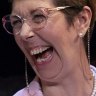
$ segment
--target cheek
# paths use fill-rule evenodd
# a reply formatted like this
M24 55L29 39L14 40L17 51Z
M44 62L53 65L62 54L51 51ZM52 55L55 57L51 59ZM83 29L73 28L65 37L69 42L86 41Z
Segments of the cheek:
M57 18L55 18L56 16L54 18L49 21L47 21L47 23L43 30L42 30L39 32L38 33L43 39L44 37L44 41L45 40L48 42L53 44L55 42L56 43L60 43L62 40L63 39L65 38L67 34L65 34L69 32L67 32L68 30L68 24L63 15L63 20L61 17Z
M39 35L46 41L50 44L54 45L55 44L60 44L60 42L62 42L66 40L67 33L66 35L67 32L68 34L66 26L64 26L60 24L56 25L57 24L54 25L46 26L46 28L44 28L44 30L40 32L40 34Z

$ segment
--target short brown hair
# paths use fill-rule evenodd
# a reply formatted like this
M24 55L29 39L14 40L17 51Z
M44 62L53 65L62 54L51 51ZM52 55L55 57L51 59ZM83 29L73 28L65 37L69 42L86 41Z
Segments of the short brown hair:
M67 9L65 10L64 11L67 16L66 16L68 18L67 20L68 20L69 23L72 23L74 16L76 16L81 11L82 11L83 6L89 6L92 11L92 13L93 15L92 15L91 24L90 24L90 28L93 29L94 23L96 17L96 0L53 0L54 3L56 6L74 6L74 10L72 10L72 8L70 9L70 11L69 10L67 11ZM65 12L66 11L66 12Z

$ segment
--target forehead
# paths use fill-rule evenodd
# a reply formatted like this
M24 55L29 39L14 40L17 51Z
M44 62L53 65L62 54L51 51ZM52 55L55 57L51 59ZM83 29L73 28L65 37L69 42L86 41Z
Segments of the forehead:
M12 8L12 13L19 13L17 14L21 13L19 14L23 13L27 13L31 11L32 11L33 8L33 10L39 7L51 8L54 7L54 3L53 5L52 0L14 0Z

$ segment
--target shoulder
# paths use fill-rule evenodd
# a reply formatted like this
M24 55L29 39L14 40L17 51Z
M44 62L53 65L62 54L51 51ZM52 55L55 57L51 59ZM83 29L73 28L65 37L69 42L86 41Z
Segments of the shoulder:
M90 65L90 68L94 76L96 77L96 67L95 67L92 65Z
M15 94L12 96L28 96L28 92L27 92L26 88L24 88L20 90Z
M28 88L26 87L20 90L15 94L12 96L31 96L29 95L34 96L43 96L40 85L39 84L37 80L36 79L34 80L30 83Z

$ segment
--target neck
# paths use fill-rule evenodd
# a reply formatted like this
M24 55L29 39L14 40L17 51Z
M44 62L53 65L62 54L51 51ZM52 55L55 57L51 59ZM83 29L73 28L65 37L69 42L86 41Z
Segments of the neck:
M73 79L72 76L70 79L64 80L61 82L57 84L52 85L54 84L44 83L43 81L42 85L42 89L44 93L44 96L91 96L92 91L93 87L93 79L89 80L81 79L81 77L82 76L78 75L78 78Z

